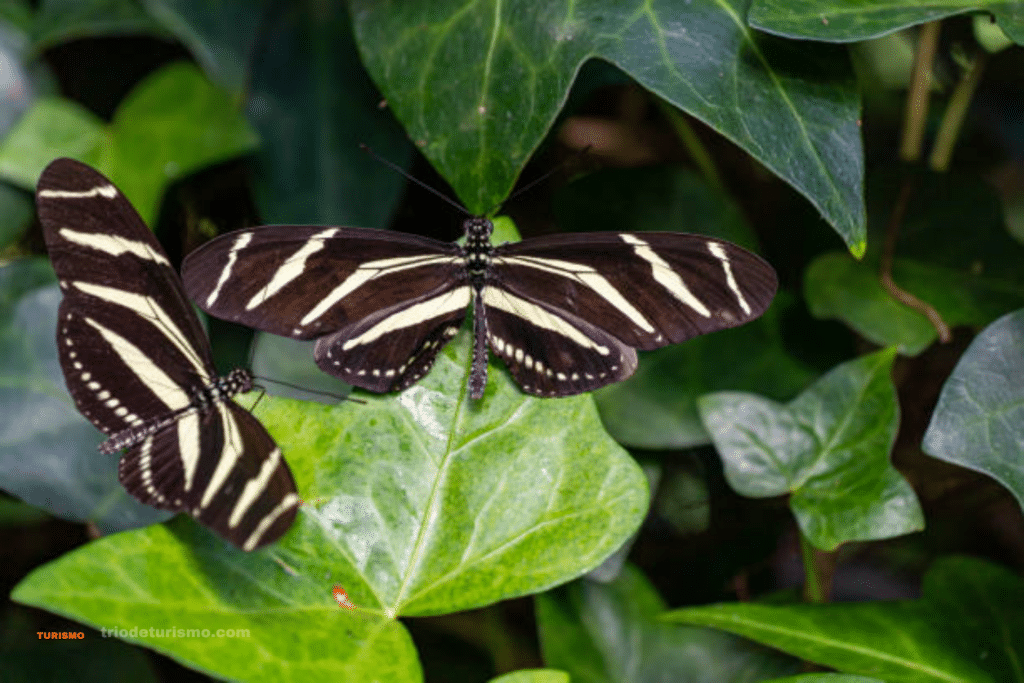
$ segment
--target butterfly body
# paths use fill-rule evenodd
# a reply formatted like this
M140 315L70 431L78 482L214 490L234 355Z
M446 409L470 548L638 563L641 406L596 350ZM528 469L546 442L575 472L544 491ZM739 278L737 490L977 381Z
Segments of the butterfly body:
M37 205L48 250L64 296L58 312L57 342L64 379L79 411L109 437L100 447L105 454L127 449L119 464L119 480L138 500L161 509L187 512L240 548L251 550L276 540L294 521L298 504L295 483L279 449L257 419L230 399L251 387L251 376L242 370L220 379L214 369L208 340L165 253L126 198L105 177L87 166L69 159L57 159L43 171L37 189Z
M656 348L755 319L768 307L777 286L774 270L759 257L733 244L710 237L680 233L599 233L552 235L499 246L490 245L491 221L477 217L465 221L466 246L415 236L361 228L306 226L266 226L241 230L212 240L186 257L182 272L187 293L210 314L275 334L317 340L315 355L319 368L352 384L375 392L398 391L410 386L429 370L440 349L458 331L471 305L474 315L474 354L468 385L471 397L480 399L486 386L487 348L501 358L522 390L538 396L569 396L630 377L637 365L636 351Z

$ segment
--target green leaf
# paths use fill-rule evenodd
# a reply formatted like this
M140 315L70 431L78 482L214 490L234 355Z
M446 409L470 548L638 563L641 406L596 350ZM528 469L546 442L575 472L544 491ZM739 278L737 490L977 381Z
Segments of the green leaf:
M361 150L362 143L401 168L410 164L413 147L389 110L381 107L382 97L369 79L355 49L349 17L343 2L303 2L299 3L275 3L265 22L253 59L246 113L264 142L255 158L255 194L262 219L269 223L308 223L384 227L391 215L405 183L401 175Z
M531 670L521 670L513 672L491 679L490 683L570 683L570 678L568 674L564 672L551 669L535 669Z
M83 38L117 35L150 34L160 37L167 36L134 0L43 0L34 18L32 30L37 51L57 44Z
M788 405L782 405L757 395L728 392L706 395L699 400L700 413L724 462L726 478L734 490L748 497L768 497L790 493L789 503L803 534L818 548L831 551L843 542L893 537L923 528L923 516L912 488L888 462L899 422L898 404L890 376L895 349L887 349L844 364L833 369Z
M96 451L103 436L78 412L66 390L57 357L55 338L57 310L61 295L48 260L41 258L19 260L0 268L0 488L55 516L76 521L92 521L103 531L108 533L149 524L167 518L167 514L137 502L124 491L117 480L117 458Z
M27 189L33 189L43 167L56 156L72 156L95 166L119 186L148 224L152 224L167 185L199 169L251 151L258 143L257 137L224 92L213 87L195 66L178 62L163 68L142 81L122 102L109 126L104 126L93 116L80 107L61 100L43 100L29 112L0 148L0 175Z
M1024 260L1024 248L1007 234L999 201L992 189L974 175L955 174L923 175L915 180L896 246L892 278L902 288L932 305L949 325L985 325L1001 315L1024 305L1024 273L1018 265ZM899 346L901 354L916 355L933 342L938 334L925 316L894 300L879 282L880 246L874 246L861 263L839 253L824 253L814 260L805 272L804 289L810 310L815 317L840 319L875 344ZM872 220L872 245L882 245L881 232L901 184L908 180L880 172L872 182L869 203ZM964 225L970 225L971 239L964 240Z
M228 551L225 545L197 528L183 517L171 524L102 538L32 572L11 593L15 601L65 615L101 630L102 634L146 646L213 676L250 681L294 681L315 679L392 681L396 683L421 680L412 642L400 624L371 609L341 609L332 597L331 572L325 564L315 577L305 574L291 575L266 552L247 554Z
M54 97L39 99L21 118L0 145L0 175L6 180L25 189L32 190L43 168L56 156L61 155L74 157L92 165L98 164L105 133L104 124L99 118L80 105L72 101Z
M568 3L538 5L524 1L468 4L454 0L424 4L355 0L351 4L357 41L366 66L410 136L473 212L487 211L505 197L522 168L555 121L575 75L584 61L596 57L612 62L652 92L699 119L741 147L804 195L840 234L855 254L864 251L864 217L862 197L863 158L858 124L859 100L845 52L820 45L786 42L749 31L743 19L747 2L648 4L600 2L578 6Z
M1001 318L982 331L973 341L944 385L922 445L923 450L933 456L991 476L1011 491L1020 505L1024 508L1024 463L1020 462L1024 449L1024 309Z
M193 64L175 63L160 69L139 83L120 104L110 126L109 146L105 152L105 163L100 166L131 200L147 224L153 225L166 185L200 169L247 153L257 148L260 139L241 115L227 93L213 86Z
M669 622L709 626L747 637L790 653L801 658L848 673L879 677L888 683L954 683L1008 681L1019 679L1019 655L1024 649L1024 586L1020 578L1007 570L978 559L963 557L948 557L937 561L924 579L922 599L914 601L775 606L746 603L723 604L672 611L663 616Z
M726 389L753 391L780 400L791 398L814 378L814 372L785 352L778 326L780 308L786 308L784 297L777 297L776 301L761 318L745 325L692 339L683 344L641 354L639 368L629 380L601 388L595 395L605 427L619 443L634 447L665 450L708 444L712 440L698 412L699 397L710 392Z
M859 41L880 36L911 26L979 10L984 10L993 14L1003 30L1019 44L1024 44L1024 10L1019 3L1011 0L933 0L926 3L910 2L891 2L887 0L754 0L747 18L751 26L779 35L794 38L841 42Z
M798 663L734 637L703 628L680 628L659 622L657 618L664 609L663 601L639 570L628 564L618 578L607 584L584 580L572 584L564 590L536 596L536 609L539 634L545 663L569 672L573 683L654 683L661 681L714 682L756 680L798 671Z
M340 640L339 661L356 660L374 672L385 662L408 672L416 660L394 650L409 640L393 618L464 610L539 591L572 579L598 565L635 531L647 510L647 485L641 469L601 429L592 401L584 396L554 401L524 396L501 370L493 367L485 398L475 403L465 396L471 342L465 333L443 350L433 371L423 381L394 397L365 396L366 403L325 406L265 396L255 411L284 451L305 501L294 529L277 545L246 556L184 517L164 526L110 536L63 557L26 578L14 597L105 629L173 625L189 628L251 628L254 641L239 648L237 642L194 641L128 636L195 666L229 678L249 678L260 664L267 672L307 672L312 651L322 653L325 640ZM343 585L357 610L341 610L330 597L333 584ZM343 680L367 680L368 676L350 675Z
M151 18L185 45L210 79L240 97L248 83L250 61L258 39L262 23L266 22L271 0L219 0L215 3L208 0L141 0Z
M9 526L25 526L39 523L51 518L46 512L35 507L15 500L10 500L5 497L0 497L0 527Z

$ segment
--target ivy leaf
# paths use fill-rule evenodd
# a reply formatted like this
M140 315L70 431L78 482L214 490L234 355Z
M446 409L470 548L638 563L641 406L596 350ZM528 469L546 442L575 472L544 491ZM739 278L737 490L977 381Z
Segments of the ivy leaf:
M357 43L370 73L414 142L449 182L472 213L488 211L507 195L519 172L554 123L577 71L591 57L613 63L643 86L730 139L804 195L858 255L864 251L863 166L857 91L846 52L826 46L786 41L751 32L744 21L748 1L733 0L712 5L701 3L646 4L641 2L547 3L540 7L525 0L467 5L459 0L446 0L425 4L354 0L351 7Z
M72 156L95 166L119 186L148 224L152 225L167 185L203 167L229 159L255 149L259 139L224 92L212 86L195 66L178 62L163 68L142 81L122 102L110 124L105 126L95 117L77 106L51 100L38 103L16 127L0 147L0 171L6 179L32 191L45 164L57 156Z
M183 516L170 524L103 538L36 570L15 591L16 600L55 611L99 628L161 627L250 629L251 641L241 644L226 639L174 640L139 633L120 636L163 651L188 664L225 678L273 678L278 671L293 677L342 669L344 680L406 680L418 670L408 636L395 617L456 612L539 591L577 577L601 563L635 531L647 511L647 480L635 462L602 431L592 400L585 396L553 401L524 396L500 368L493 368L484 399L472 402L465 394L471 342L464 333L442 351L433 371L424 380L396 396L362 396L367 403L327 406L265 396L255 413L283 449L305 502L294 528L276 545L245 555ZM334 584L342 586L357 609L342 611L330 596ZM338 640L335 660L322 660L326 639Z
M938 560L925 577L921 600L905 601L776 606L747 603L722 604L676 610L663 615L666 622L709 626L761 642L809 661L848 673L879 677L889 683L948 683L952 681L1015 681L1010 673L1019 670L1019 653L1024 650L1024 584L1019 577L1002 568L976 558L948 557Z
M941 0L925 3L895 3L884 0L860 0L853 2L846 0L754 0L747 18L753 27L779 35L793 38L841 42L861 41L891 33L911 26L983 9L993 15L1005 33L1015 40L1016 44L1024 44L1024 12L1019 3L1010 1L966 2L959 0Z
M688 681L692 683L749 680L758 680L799 670L797 662L734 637L703 628L680 628L659 622L657 618L665 609L661 598L639 570L627 564L616 579L606 584L588 580L577 582L560 591L536 596L536 609L541 646L546 663L568 671L574 683L655 683L659 681Z
M1024 508L1024 463L1020 462L1024 449L1024 308L1001 318L982 331L973 341L944 385L922 444L924 451L935 457L991 476L1011 491L1020 505Z
M848 541L888 538L923 528L923 516L912 488L888 462L899 421L898 406L890 375L895 349L887 349L836 367L786 406L757 395L723 391L702 397L698 403L703 420L724 462L726 478L734 490L751 498L790 494L790 505L804 536L820 549L831 550Z

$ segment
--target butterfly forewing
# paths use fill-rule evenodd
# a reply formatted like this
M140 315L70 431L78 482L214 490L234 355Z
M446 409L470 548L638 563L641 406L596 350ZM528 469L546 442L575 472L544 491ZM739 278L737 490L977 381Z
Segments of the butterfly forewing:
M451 288L461 268L456 246L420 237L370 229L311 226L274 226L237 231L217 238L189 254L181 267L187 293L204 310L219 317L280 335L304 339L318 338L394 306L402 307Z
M47 166L37 187L37 206L50 256L64 295L58 314L57 342L64 378L79 410L107 435L125 436L128 449L119 468L126 488L142 501L167 510L185 510L241 548L247 542L242 525L226 526L225 518L206 505L253 482L249 490L286 504L293 519L298 500L295 486L271 438L255 418L228 401L228 396L217 389L208 340L166 255L126 198L103 175L76 161L61 158ZM284 473L255 479L249 473L272 461L275 450ZM277 537L262 533L258 544L270 543ZM278 535L284 531L275 519L271 525ZM220 472L222 476L201 476L206 472Z
M187 256L182 271L188 293L210 314L266 331L302 339L317 338L316 361L324 371L356 386L379 392L402 389L423 376L433 363L437 353L461 325L471 296L457 246L420 237L369 229L304 226L275 226L239 231L216 239Z

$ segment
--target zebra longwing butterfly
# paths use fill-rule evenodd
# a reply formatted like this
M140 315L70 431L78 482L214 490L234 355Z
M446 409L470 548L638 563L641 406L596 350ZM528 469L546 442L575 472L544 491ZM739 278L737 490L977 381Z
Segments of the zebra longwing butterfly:
M492 221L478 217L465 220L466 246L411 235L350 227L269 226L246 229L218 237L185 257L182 272L187 294L210 314L280 335L317 340L314 357L322 370L351 384L376 392L402 390L428 372L441 348L458 332L471 303L474 315L474 352L468 388L473 399L482 397L486 385L487 347L502 359L523 391L540 396L569 396L629 378L637 366L636 349L649 350L750 321L762 314L773 298L777 282L774 270L761 258L731 243L703 236L678 233L583 233L555 235L491 246Z
M51 260L64 295L58 314L57 344L65 381L79 411L110 438L99 447L105 454L127 449L119 464L119 480L140 501L160 509L186 512L246 552L275 541L293 524L299 502L295 483L279 448L256 418L230 399L253 386L250 373L238 369L222 379L215 374L209 342L175 272L157 241L130 203L110 181L92 168L71 159L56 159L43 171L36 189L37 208Z

